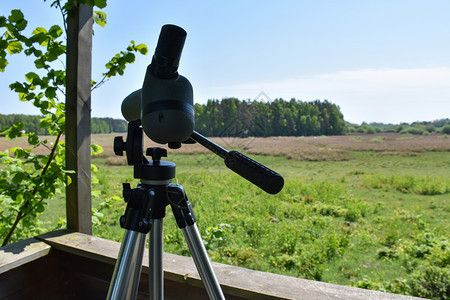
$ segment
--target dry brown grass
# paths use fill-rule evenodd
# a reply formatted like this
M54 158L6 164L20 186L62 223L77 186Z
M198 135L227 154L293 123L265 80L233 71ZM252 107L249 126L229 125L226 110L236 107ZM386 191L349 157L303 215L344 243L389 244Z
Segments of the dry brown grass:
M227 149L238 149L251 154L282 156L292 159L315 161L334 161L347 160L352 158L352 151L372 151L381 152L388 155L414 155L421 152L430 151L450 151L450 138L443 135L415 136L409 136L392 133L382 133L384 134L364 135L360 135L309 137L280 137L258 138L212 138L212 140ZM201 145L185 145L178 152L189 153L208 152Z
M450 151L450 140L448 136L435 134L426 136L410 135L402 135L394 133L381 133L372 135L355 135L319 137L280 137L258 138L210 138L216 143L229 150L237 150L252 154L263 155L284 156L291 159L314 161L335 161L348 160L352 158L352 151L374 151L381 152L387 155L413 155L426 151ZM113 143L114 137L121 134L94 134L92 138L93 143L100 145L104 150L99 156L107 159L107 163L113 165L127 164L125 157L116 157L113 152ZM186 154L207 153L210 151L198 144L191 145L187 144L172 152ZM26 139L21 138L11 141L0 137L0 149L3 150L15 146L27 147ZM161 146L146 138L145 147ZM40 147L35 151L41 153L49 152L45 147ZM52 140L52 136L47 139Z
M290 159L314 161L337 161L348 160L352 158L352 151L374 151L381 152L387 155L414 155L420 152L429 151L450 151L450 138L443 135L415 136L402 135L394 133L382 133L384 134L364 135L330 136L326 137L280 137L258 138L211 138L212 141L229 150L238 150L250 154L263 155L284 156ZM114 156L112 147L113 135L93 135L93 141L103 147L104 151L100 156L107 157L108 163L115 164L125 164L124 158ZM210 151L198 144L187 144L172 152L187 154L207 153ZM145 138L145 147L162 146L152 142L151 140Z

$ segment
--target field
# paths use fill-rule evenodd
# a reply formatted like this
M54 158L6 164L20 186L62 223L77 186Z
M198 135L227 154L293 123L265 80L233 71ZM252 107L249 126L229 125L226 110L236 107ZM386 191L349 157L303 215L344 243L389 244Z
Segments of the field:
M285 182L285 188L277 195L268 195L227 169L220 158L198 145L185 145L179 150L170 150L168 159L176 163L178 172L174 182L183 185L196 214L198 226L212 260L253 269L335 283L439 299L448 299L450 291L450 246L449 242L450 192L450 138L444 135L415 136L386 133L370 135L353 135L330 137L218 138L212 140L225 148L239 150L283 175ZM93 135L93 142L102 146L104 151L92 159L98 169L94 174L94 234L118 241L122 239L123 231L117 222L126 207L121 198L122 182L130 182L133 187L139 181L133 178L132 167L126 165L125 158L114 156L112 149L113 135ZM164 231L165 251L189 256L187 245L168 208ZM52 228L65 211L63 199L49 201L47 210L39 217L45 227ZM4 139L0 139L1 150L7 148Z

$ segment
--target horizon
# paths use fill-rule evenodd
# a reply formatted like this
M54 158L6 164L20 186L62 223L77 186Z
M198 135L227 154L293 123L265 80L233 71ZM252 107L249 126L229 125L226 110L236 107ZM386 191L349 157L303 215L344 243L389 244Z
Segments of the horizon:
M180 65L180 73L191 81L194 89L194 102L204 104L209 99L235 98L255 101L261 94L268 100L279 98L305 101L326 100L339 106L345 120L353 124L370 123L396 124L431 121L450 118L450 40L448 36L450 21L444 13L450 10L450 2L442 0L424 1L380 1L369 3L346 0L338 3L323 0L312 3L304 1L285 1L274 3L267 1L233 1L212 4L203 0L188 4L182 1L151 3L139 0L132 3L112 2L104 9L109 20L104 28L94 25L92 78L96 81L104 70L104 65L113 55L127 47L131 39L146 44L150 50L147 56L136 55L136 63L127 67L124 75L113 78L92 94L92 117L123 118L120 111L121 102L130 93L139 88L155 47L161 26L170 23L183 27L188 33ZM23 81L25 73L31 70L32 64L23 54L9 56L10 64L0 76L2 114L24 113L39 114L32 104L20 102L16 94L9 90L8 85L15 81ZM49 2L24 0L19 3L2 3L3 14L8 16L11 9L20 8L29 22L28 27L31 31L38 26L49 27L54 24L60 24L61 18L57 10L49 7Z
M450 118L442 118L430 120L418 120L411 122L388 123L378 122L376 121L372 122L368 122L364 121L360 123L353 123L346 120L344 115L344 122L349 123L347 124L361 126L364 124L367 124L373 126L377 125L388 126L399 126L405 124L411 125L416 123L420 124L421 123L431 123L446 120L450 120ZM122 116L118 118L107 116L100 116L102 117L95 116L91 116L91 120L93 118L104 119L108 119L121 120L125 122L129 122ZM18 113L4 114L0 112L0 115L12 115L35 116L42 116L42 114L28 114ZM236 99L239 101L257 101L267 103L267 102L257 100L257 99L252 100L248 99L243 100L241 99ZM210 99L207 101L222 101L228 98L222 98L221 100L217 99ZM287 102L289 101L281 98L277 98L273 100L282 100ZM294 99L297 101L301 101L302 100ZM205 103L201 105L207 105ZM334 103L328 101L332 104Z

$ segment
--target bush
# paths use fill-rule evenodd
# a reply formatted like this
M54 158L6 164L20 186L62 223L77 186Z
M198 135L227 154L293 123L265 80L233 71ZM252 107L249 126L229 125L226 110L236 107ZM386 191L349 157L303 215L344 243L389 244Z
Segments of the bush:
M369 134L375 134L377 132L375 128L371 126L366 126L364 129L364 133Z
M415 296L428 298L431 299L450 299L450 273L449 268L441 268L434 266L422 266L413 272L411 277L408 282L410 289L410 293Z
M441 132L444 134L450 134L450 125L446 125L442 128Z
M405 127L407 128L403 128L400 132L400 134L413 134L420 135L424 133L425 132L424 129L416 127Z

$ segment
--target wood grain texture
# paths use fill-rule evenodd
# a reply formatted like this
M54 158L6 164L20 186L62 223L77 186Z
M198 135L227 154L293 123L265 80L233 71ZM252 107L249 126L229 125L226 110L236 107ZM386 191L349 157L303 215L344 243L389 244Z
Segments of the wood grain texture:
M68 16L67 24L66 89L66 134L65 138L66 144L66 168L76 172L69 174L72 182L66 187L66 200L67 228L92 235L91 208L91 143L90 139L91 129L91 78L93 8L83 4L74 8Z

